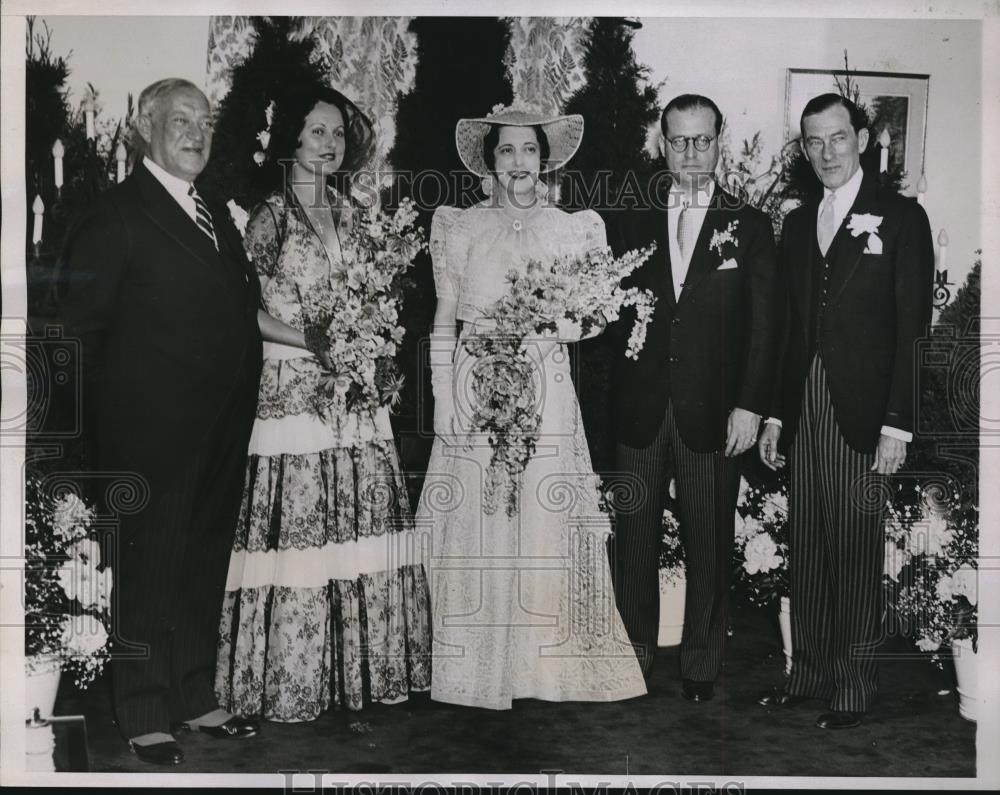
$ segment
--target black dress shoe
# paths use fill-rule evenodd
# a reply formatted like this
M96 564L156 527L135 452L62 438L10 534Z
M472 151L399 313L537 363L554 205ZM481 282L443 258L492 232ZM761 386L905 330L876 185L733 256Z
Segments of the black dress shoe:
M700 681L685 679L682 682L682 694L685 699L695 702L702 702L710 700L714 697L714 686L712 681Z
M845 729L854 728L860 725L864 716L864 712L844 711L832 711L820 715L816 722L816 726L823 729Z
M175 765L184 762L184 753L176 741L171 740L162 742L144 745L129 742L130 749L140 760L151 764L168 765Z
M233 717L221 724L216 726L193 725L186 723L181 723L179 728L183 730L200 732L214 738L222 738L241 739L256 736L259 731L259 725L255 721L237 716Z
M767 707L792 707L800 704L806 701L811 700L808 697L789 693L783 689L776 689L762 694L758 699L758 704Z

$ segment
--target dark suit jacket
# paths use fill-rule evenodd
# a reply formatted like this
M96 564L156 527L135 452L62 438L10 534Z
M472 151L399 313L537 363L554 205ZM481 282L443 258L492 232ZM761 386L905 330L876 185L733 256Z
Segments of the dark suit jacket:
M261 340L256 319L260 285L243 251L240 237L223 205L209 203L220 251L141 163L125 181L104 193L72 229L63 255L69 281L60 307L67 335L80 338L82 355L84 412L93 419L92 463L104 470L137 472L155 488L170 481L220 424L229 424L231 433L250 435L261 367Z
M643 349L636 361L626 358L623 351L616 356L616 374L612 388L613 409L618 442L640 448L650 444L663 419L668 399L672 401L679 433L687 446L702 453L724 448L728 413L737 406L759 414L767 413L772 393L778 300L775 253L771 223L765 214L743 203L717 186L694 248L682 293L676 301L673 292L666 209L651 207L635 210L621 220L616 254L656 242L656 252L625 284L650 289L658 300ZM714 232L724 230L734 222L736 244L725 244L721 250L709 248ZM625 339L634 315L623 313L616 336ZM729 259L735 260L736 267L719 269Z
M933 243L927 217L921 205L889 189L880 189L874 176L864 175L858 196L831 244L826 259L830 264L828 294L820 328L814 297L817 279L822 278L823 259L815 239L819 197L790 212L785 219L779 253L782 280L786 288L789 313L773 415L783 420L782 445L786 449L796 431L805 381L812 359L814 338L822 357L838 427L851 447L861 452L874 452L883 424L911 432L913 427L915 343L930 323L934 262ZM848 229L851 214L871 214L881 218L877 233L882 243L882 254L865 253L869 235L853 236Z

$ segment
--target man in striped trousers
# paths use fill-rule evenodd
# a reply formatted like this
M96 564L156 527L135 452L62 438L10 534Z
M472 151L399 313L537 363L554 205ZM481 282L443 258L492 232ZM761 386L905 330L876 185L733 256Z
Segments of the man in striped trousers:
M773 469L785 464L777 444L790 455L790 556L793 663L786 689L761 697L762 706L789 707L814 698L830 706L815 722L822 729L858 727L877 693L877 648L881 638L884 505L888 478L903 464L913 425L915 343L930 321L934 254L929 225L922 207L891 189L882 190L875 175L863 174L859 159L869 140L864 112L836 93L815 97L806 105L801 118L802 147L823 187L823 193L786 216L779 253L779 268L787 294L787 322L774 406L758 444L761 459Z
M666 197L650 196L648 206L631 212L621 225L621 250L657 243L657 251L633 274L632 284L652 291L657 301L644 346L636 361L620 356L613 388L618 469L631 483L633 499L619 507L611 551L617 604L645 675L651 674L656 649L659 607L658 558L662 535L662 516L670 473L675 472L687 581L680 663L683 697L696 702L711 700L723 660L739 471L736 457L753 446L772 393L778 296L772 227L766 215L725 192L715 180L722 116L714 101L699 95L681 95L668 102L661 119L662 146L671 180Z

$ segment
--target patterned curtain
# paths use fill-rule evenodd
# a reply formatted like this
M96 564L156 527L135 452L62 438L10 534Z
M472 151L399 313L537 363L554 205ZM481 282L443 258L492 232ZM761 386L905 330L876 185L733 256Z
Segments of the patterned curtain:
M508 20L511 27L511 37L505 61L515 100L535 105L548 112L561 112L570 96L585 84L583 61L586 50L590 18L582 17L550 18L522 17Z
M378 146L374 168L382 171L395 137L396 96L411 91L416 67L416 37L407 31L410 17L302 17L297 20L294 37L315 36L317 56L330 65L331 84L350 98L372 118L376 125ZM216 16L211 18L208 43L206 93L213 104L219 102L229 90L231 68L249 51L254 27L247 16Z

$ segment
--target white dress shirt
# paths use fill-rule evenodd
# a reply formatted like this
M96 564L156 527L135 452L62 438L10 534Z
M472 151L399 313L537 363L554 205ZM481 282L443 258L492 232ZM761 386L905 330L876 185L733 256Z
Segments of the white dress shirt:
M694 202L688 207L692 246L685 259L681 252L677 237L678 220L688 194L675 183L670 188L667 211L669 253L675 300L679 299L690 263L690 258L714 194L715 184L714 180L709 182L707 189L700 190L695 193Z
M834 192L825 187L823 198L817 209L817 223L823 204L829 196L831 192L835 193L834 200L834 228L839 231L839 229L855 201L863 179L863 170L859 167L848 181ZM883 425L881 429L882 434L907 442L912 441L912 433L890 426ZM782 422L778 418L769 417L766 422L781 426Z
M835 231L839 229L855 201L860 188L863 176L863 170L859 167L847 182L834 191L824 187L823 201L821 201L817 210L817 224L823 204L827 199L834 192L834 200L833 221Z
M197 213L194 198L187 194L192 184L169 173L154 162L148 157L143 157L143 164L168 192L187 214L193 222L197 223Z

